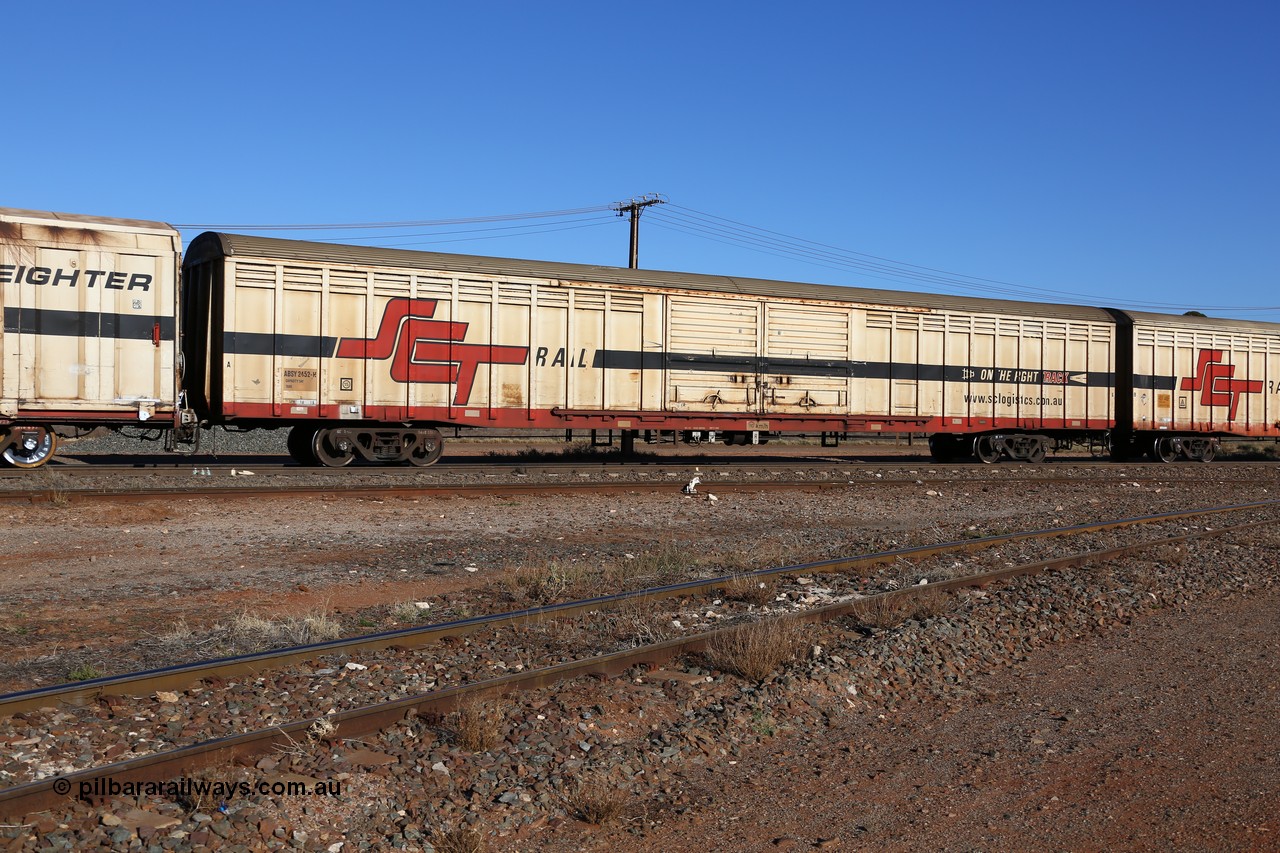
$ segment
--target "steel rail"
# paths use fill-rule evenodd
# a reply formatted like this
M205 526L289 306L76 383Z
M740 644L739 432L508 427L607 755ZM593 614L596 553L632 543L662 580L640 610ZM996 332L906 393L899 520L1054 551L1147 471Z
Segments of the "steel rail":
M295 746L300 741L310 741L309 732L322 719L333 728L322 737L331 743L375 733L411 716L439 717L458 707L463 701L539 688L585 675L611 677L637 666L655 667L684 654L705 649L715 639L742 628L742 622L711 631L649 645L430 692L265 729L218 738L174 750L78 771L0 790L0 815L15 819L56 806L74 793L95 797L95 780L109 779L119 782L161 781L208 764L216 756L218 760L261 755L275 747ZM802 625L853 615L873 600L896 600L939 590L952 592L968 587L982 587L1018 576L1061 569L1120 556L1156 546L1231 533L1273 523L1263 520L1065 556L853 599L803 612L771 617L781 624Z
M309 497L336 500L342 499L435 496L472 496L514 494L541 494L569 492L615 492L643 490L658 484L675 490L682 482L546 482L526 483L383 485L337 485L305 486L283 485L207 487L195 489L170 488L58 490L48 489L25 492L0 493L0 500L37 502L41 501L73 503L95 500L123 502L178 498ZM754 482L715 482L715 489L726 492L805 488L847 488L850 484L844 480L820 480L816 479Z
M0 490L0 502L57 503L62 505L92 501L122 502L200 498L307 497L335 500L368 498L567 493L572 492L611 493L682 486L678 478L690 476L689 470L652 472L652 479L605 482L547 482L452 483L444 482L405 484L244 485L240 482L217 486L204 483L194 487L86 488L43 487L29 490ZM948 478L910 475L876 479L850 479L844 474L803 479L733 480L702 480L703 491L739 492L807 488L831 489L872 485L876 486L931 485L935 486L1056 484L1081 481L1065 472L1059 476ZM1253 485L1260 481L1221 477L1199 478L1118 475L1086 478L1085 482L1102 484L1121 482L1219 484Z
M0 695L0 717L44 707L84 705L106 695L146 696L158 690L183 689L197 681L214 678L227 679L277 669L325 655L371 652L395 648L415 649L436 643L447 637L462 637L480 630L515 626L550 617L570 617L636 600L655 601L708 591L727 583L805 573L848 573L903 559L921 559L952 553L967 553L1018 542L1105 531L1138 525L1280 506L1280 499L1158 514L895 549L689 581L556 604L329 641L103 677Z

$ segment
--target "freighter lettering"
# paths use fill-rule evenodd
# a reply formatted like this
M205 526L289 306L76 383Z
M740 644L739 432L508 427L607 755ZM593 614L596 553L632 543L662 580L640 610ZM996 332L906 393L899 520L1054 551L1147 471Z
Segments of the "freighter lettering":
M0 264L0 284L28 284L38 286L65 286L73 288L83 284L87 289L100 285L106 289L148 291L154 278L150 273L128 273L104 270L80 270L6 264Z

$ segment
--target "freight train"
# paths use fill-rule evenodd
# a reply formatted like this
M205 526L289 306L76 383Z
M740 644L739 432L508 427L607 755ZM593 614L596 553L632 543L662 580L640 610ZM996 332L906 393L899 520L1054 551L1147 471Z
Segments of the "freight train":
M1280 437L1280 324L715 276L339 245L207 232L196 237L183 254L180 234L165 223L0 208L0 297L4 311L0 375L0 456L11 466L38 468L56 453L58 438L104 427L163 438L171 451L195 449L202 428L288 429L288 451L301 463L341 467L354 461L429 465L441 456L443 427L608 430L627 437L667 434L745 445L786 433L928 433L934 458L1042 461L1049 452L1083 444L1125 458L1142 452L1160 461L1212 459L1222 437Z

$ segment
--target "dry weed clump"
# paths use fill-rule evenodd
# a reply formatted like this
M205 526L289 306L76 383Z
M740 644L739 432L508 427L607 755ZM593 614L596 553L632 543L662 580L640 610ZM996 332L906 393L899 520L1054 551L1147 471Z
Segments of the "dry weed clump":
M506 719L511 707L509 702L501 698L490 698L486 700L474 699L465 701L448 717L458 745L469 752L483 752L491 750L502 744L506 737L507 728Z
M657 548L637 555L624 567L631 579L647 581L650 585L668 584L688 579L698 565L689 548L673 543L665 543Z
M437 853L484 853L488 848L483 835L479 830L464 826L438 829L431 837L431 845Z
M919 585L921 581L937 581L943 579L947 573L936 568L931 571L910 560L896 559L887 573L890 587L903 589Z
M225 759L212 765L196 768L188 774L188 784L180 787L176 800L178 804L192 812L214 813L220 804L230 799L230 790L240 782L248 779L249 774L248 769L229 759Z
M168 630L153 636L155 641L162 649L173 652L188 649L198 641L194 631L190 628L184 617L179 617Z
M530 601L542 605L580 598L589 597L595 587L599 585L599 572L583 564L565 562L554 560L543 565L517 567L510 575L513 591L522 595Z
M425 602L407 601L401 601L391 605L389 614L397 622L405 624L417 624L423 621L430 612Z
M718 592L721 597L728 600L737 601L757 606L762 606L774 600L776 594L772 578L763 579L753 576L740 576L732 579L719 588Z
M725 553L717 553L706 560L707 564L717 568L721 574L746 574L760 569L787 566L800 561L812 559L812 555L797 547L779 542L770 541L756 544L750 549L735 549Z
M513 596L541 605L592 597L629 589L660 585L688 579L697 567L697 563L687 550L672 543L613 562L593 566L585 563L555 561L533 566L520 566L508 573L509 579L503 583Z
M951 596L939 590L923 590L913 598L909 610L909 618L919 621L923 621L943 615L953 609L953 600Z
M788 621L770 619L746 624L719 635L710 642L706 653L709 661L716 668L739 675L753 681L764 681L783 664L795 658L805 641L800 626Z
M609 620L614 637L620 641L628 642L636 646L652 645L675 637L679 633L672 623L671 617L663 602L644 597L626 599L616 607L600 615Z
M852 612L853 619L866 628L881 630L893 628L909 620L923 621L945 614L953 608L953 600L948 594L936 590L924 590L911 595L877 595L858 602Z
M287 645L301 645L337 639L343 634L340 623L325 612L320 611L296 616L289 616L274 620L246 612L242 612L233 618L228 628L229 637L238 648L262 649Z
M589 774L581 779L574 787L566 792L564 796L565 810L571 816L586 823L602 826L617 820L622 814L625 802L625 793L598 774Z

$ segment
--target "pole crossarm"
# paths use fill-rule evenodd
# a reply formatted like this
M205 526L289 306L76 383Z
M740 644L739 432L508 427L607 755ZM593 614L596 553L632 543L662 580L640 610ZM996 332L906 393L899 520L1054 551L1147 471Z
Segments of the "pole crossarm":
M611 205L619 217L630 215L630 237L629 268L638 269L638 253L639 219L643 209L652 205L667 203L668 199L663 195L656 193L651 193L622 202L618 202Z

